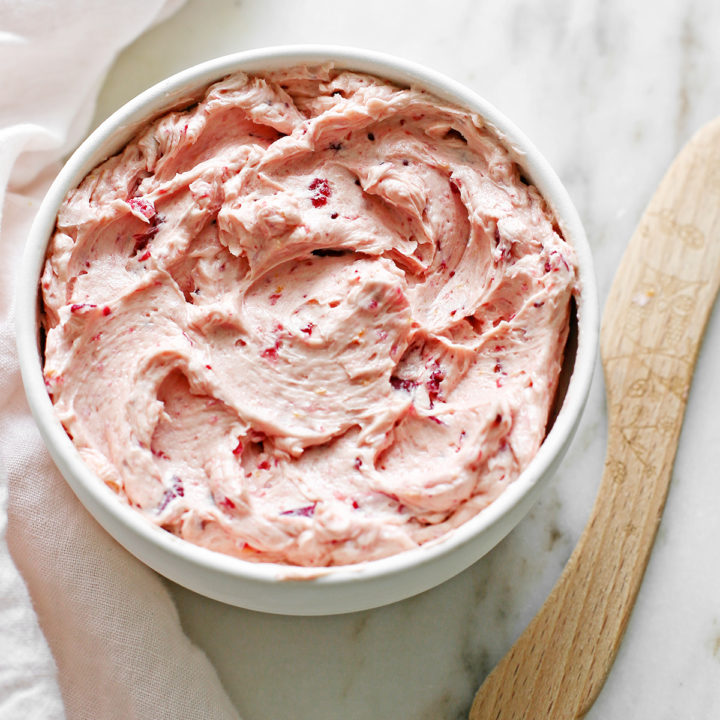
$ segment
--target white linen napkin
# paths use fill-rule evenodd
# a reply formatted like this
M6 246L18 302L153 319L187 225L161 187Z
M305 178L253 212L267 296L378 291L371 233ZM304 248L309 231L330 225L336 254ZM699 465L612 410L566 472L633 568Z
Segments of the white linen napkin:
M137 719L209 720L238 718L209 661L186 637L171 599L161 579L112 540L81 506L52 463L33 422L23 394L15 348L13 294L25 237L42 195L57 170L61 159L85 135L101 80L120 49L181 4L175 0L125 0L121 3L46 0L0 1L0 244L0 720L82 720Z

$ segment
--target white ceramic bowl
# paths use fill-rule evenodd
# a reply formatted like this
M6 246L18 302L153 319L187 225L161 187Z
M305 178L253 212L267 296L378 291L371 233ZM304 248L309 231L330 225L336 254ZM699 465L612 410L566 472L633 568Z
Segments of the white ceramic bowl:
M115 539L147 565L176 582L209 597L254 610L301 615L341 613L366 609L396 601L433 587L466 568L496 545L522 518L543 491L571 441L588 394L595 359L598 330L598 311L591 255L580 220L560 180L527 138L502 114L476 94L451 79L407 61L367 51L337 47L294 46L250 51L210 60L172 76L134 98L96 129L69 159L50 188L40 208L29 236L17 301L17 340L26 394L36 422L56 464L84 506ZM517 152L525 172L553 208L566 238L574 245L579 262L581 291L577 305L577 345L569 360L569 381L559 413L536 457L518 479L489 507L436 543L389 557L356 565L317 569L248 562L198 547L154 526L125 504L87 468L56 417L43 380L38 343L38 298L39 278L58 209L68 191L78 185L90 170L120 149L146 121L181 103L209 84L234 71L259 71L331 60L343 67L380 76L400 84L417 84L440 97L480 113Z

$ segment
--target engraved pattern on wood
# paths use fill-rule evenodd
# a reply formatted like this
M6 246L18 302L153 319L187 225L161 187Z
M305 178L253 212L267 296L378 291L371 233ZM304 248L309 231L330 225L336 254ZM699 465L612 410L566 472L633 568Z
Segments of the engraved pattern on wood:
M601 485L589 522L561 577L538 614L479 690L470 712L470 720L567 720L584 716L598 695L615 657L640 586L665 503L693 369L704 329L720 283L720 174L720 118L701 129L675 160L658 188L628 246L610 292L603 317L601 347L608 402L608 451Z

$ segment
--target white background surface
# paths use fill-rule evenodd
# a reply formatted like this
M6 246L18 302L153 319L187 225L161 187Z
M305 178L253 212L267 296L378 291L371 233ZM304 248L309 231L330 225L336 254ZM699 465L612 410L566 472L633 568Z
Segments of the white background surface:
M142 89L171 73L214 56L267 45L316 42L361 46L403 56L455 77L489 99L520 126L548 158L566 184L584 222L595 258L601 304L633 229L668 163L696 128L720 113L720 5L711 0L565 1L378 1L291 2L276 0L191 0L178 14L138 40L117 60L100 95L96 123ZM473 567L438 588L393 606L345 616L300 618L265 615L228 607L173 586L185 630L215 663L223 683L245 720L294 719L395 720L452 719L466 716L475 688L536 612L558 576L587 519L601 475L606 434L602 376L599 366L586 414L567 459L545 498L507 539ZM667 508L641 593L611 677L588 718L691 719L720 718L720 522L720 422L716 411L720 385L715 369L720 355L720 317L712 316L693 384Z

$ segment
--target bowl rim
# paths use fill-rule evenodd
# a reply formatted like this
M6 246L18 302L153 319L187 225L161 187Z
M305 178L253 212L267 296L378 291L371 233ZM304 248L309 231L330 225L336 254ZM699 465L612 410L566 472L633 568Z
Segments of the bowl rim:
M300 580L315 586L350 584L397 574L442 558L494 528L533 491L572 436L588 396L596 360L599 326L597 293L591 252L580 218L562 182L547 161L519 128L484 98L453 79L413 61L370 50L330 45L283 45L244 51L208 60L171 75L131 99L96 128L67 160L45 195L28 235L16 296L16 339L24 388L34 419L52 456L70 486L85 505L88 497L114 520L174 559L236 579L275 585L284 580ZM318 568L248 561L194 545L154 525L122 501L85 465L55 414L44 383L37 338L39 280L58 209L65 196L94 167L121 148L141 126L216 81L235 71L256 72L303 64L328 63L368 73L399 83L415 84L436 95L479 114L509 148L553 210L563 232L577 253L579 293L576 298L578 338L575 360L566 395L552 427L529 466L492 503L457 528L422 546L383 558L353 564ZM124 538L101 522L114 538L125 545Z

